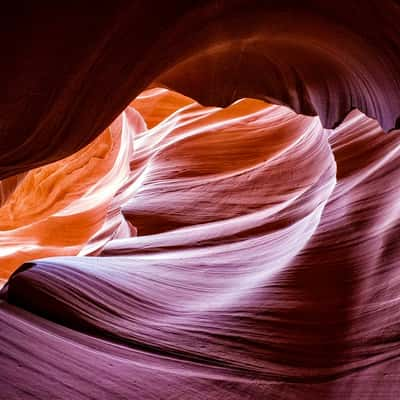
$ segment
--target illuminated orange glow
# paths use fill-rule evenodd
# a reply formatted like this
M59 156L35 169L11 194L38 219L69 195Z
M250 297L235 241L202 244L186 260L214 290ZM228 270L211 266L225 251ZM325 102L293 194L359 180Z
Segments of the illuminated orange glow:
M92 236L96 234L104 223L110 203L119 187L126 180L131 149L121 135L121 116L113 124L91 143L73 155L59 161L30 171L18 181L14 177L2 182L3 192L8 195L0 210L0 279L5 280L14 269L27 260L48 256L78 254Z

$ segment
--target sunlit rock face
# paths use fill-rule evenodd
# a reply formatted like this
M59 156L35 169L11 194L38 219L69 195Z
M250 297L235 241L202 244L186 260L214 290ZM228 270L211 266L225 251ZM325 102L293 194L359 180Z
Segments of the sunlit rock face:
M400 181L400 138L397 131L385 135L377 122L354 110L336 130L324 130L319 118L300 115L286 107L244 98L226 108L206 107L173 91L154 88L141 93L101 136L81 151L54 164L30 171L18 181L2 208L2 251L8 252L1 267L4 278L25 260L1 291L2 346L8 346L0 368L5 380L1 388L8 398L48 397L53 398L89 398L95 393L106 398L168 398L177 395L187 398L309 398L396 398L398 391L398 356L399 285L396 276L399 249L397 245ZM26 245L18 235L21 229L38 250L21 251ZM25 374L15 374L16 365L24 365ZM32 257L63 255L32 261ZM51 384L56 378L62 389Z
M52 255L73 255L90 253L100 249L105 240L116 235L123 220L119 208L122 198L117 193L129 180L130 169L129 165L133 152L133 135L143 127L142 118L137 114L137 120L131 119L129 127L122 128L128 118L125 112L103 133L95 141L76 153L64 159L48 165L34 169L21 177L17 176L0 181L3 195L3 204L0 210L0 278L5 279L20 265L27 260Z
M329 399L400 399L400 282L399 278L400 154L400 58L399 4L390 0L362 2L281 1L276 3L258 0L141 2L118 0L93 7L88 5L27 5L25 11L4 9L0 42L5 57L1 65L0 123L0 257L0 301L0 399L183 399L188 400Z

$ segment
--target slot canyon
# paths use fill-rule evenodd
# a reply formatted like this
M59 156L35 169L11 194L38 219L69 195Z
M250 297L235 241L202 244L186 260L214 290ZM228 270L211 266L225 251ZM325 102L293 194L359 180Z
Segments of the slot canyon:
M0 165L0 399L81 400L299 400L395 400L400 398L400 178L400 3L394 0L280 1L255 0L127 1L106 2L22 2L4 6L1 18Z

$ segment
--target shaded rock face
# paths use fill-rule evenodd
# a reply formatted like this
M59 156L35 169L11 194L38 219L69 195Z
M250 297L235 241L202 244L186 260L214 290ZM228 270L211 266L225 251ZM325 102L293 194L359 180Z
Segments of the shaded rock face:
M93 8L83 5L25 6L25 10L5 8L0 39L5 59L0 68L4 90L0 94L0 280L4 284L0 297L0 399L396 399L400 397L399 253L400 136L396 124L400 115L399 5L395 2L275 2L237 0L154 3L118 1Z
M299 113L319 115L324 126L328 128L336 126L352 108L357 108L369 116L378 120L385 131L395 128L399 113L399 7L397 1L350 1L322 2L318 0L269 2L263 1L172 1L159 4L117 0L112 4L81 5L10 5L4 8L0 44L4 55L1 67L2 86L0 101L1 107L0 178L5 178L71 154L91 141L111 123L130 101L149 85L159 83L194 98L204 104L225 106L240 98L257 98L287 105Z

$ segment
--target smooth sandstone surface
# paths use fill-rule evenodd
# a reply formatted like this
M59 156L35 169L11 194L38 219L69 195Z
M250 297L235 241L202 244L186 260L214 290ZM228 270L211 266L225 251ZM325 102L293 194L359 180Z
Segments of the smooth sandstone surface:
M0 399L254 400L263 399L391 399L400 399L400 280L399 269L400 189L400 59L399 3L392 1L198 1L140 2L116 1L94 7L83 4L25 5L4 7L0 44L4 57L0 69L0 274Z

